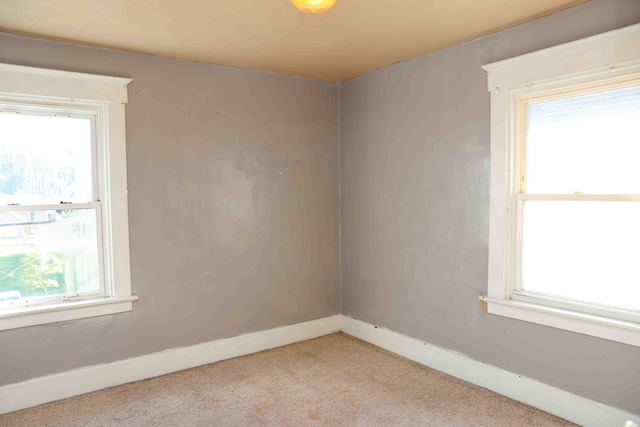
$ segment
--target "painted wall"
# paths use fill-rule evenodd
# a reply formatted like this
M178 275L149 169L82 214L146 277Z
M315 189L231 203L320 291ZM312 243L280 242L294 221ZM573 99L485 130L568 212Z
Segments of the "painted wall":
M486 75L481 65L640 22L640 2L636 0L597 0L584 5L501 33L407 62L387 67L352 80L341 86L341 174L342 314L385 327L511 371L635 413L640 413L640 348L482 313L478 296L486 293L488 252L490 112Z
M127 77L132 77L126 111L132 289L140 298L130 313L0 332L0 386L43 375L270 328L333 315L339 313L338 258L338 128L339 86L310 80L96 49L0 34L0 62Z

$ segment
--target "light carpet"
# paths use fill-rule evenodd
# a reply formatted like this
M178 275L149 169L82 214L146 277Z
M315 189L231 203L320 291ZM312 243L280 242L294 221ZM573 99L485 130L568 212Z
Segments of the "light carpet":
M79 396L0 416L0 425L6 427L21 426L318 426L569 426L573 424L531 407L411 361L342 333L337 333L308 341Z

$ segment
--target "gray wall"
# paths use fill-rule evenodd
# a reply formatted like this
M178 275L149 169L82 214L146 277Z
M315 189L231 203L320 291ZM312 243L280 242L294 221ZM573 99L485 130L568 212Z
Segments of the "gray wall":
M473 358L635 413L640 413L640 348L492 315L482 314L478 297L487 291L489 195L490 99L481 65L640 22L640 0L601 0L482 39L411 61L386 67L341 85L341 175L342 313L467 355Z
M177 61L10 36L0 34L0 62L127 77L132 77L126 114L132 287L139 300L129 313L0 332L0 385L76 368L328 316L339 313L338 258L338 122L339 90L337 85L277 75Z

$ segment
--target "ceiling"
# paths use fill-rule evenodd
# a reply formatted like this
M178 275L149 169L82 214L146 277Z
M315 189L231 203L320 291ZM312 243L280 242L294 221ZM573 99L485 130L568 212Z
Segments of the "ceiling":
M335 82L341 82L383 66L439 50L583 3L589 0L338 0L333 9L321 14L306 14L294 8L289 0L0 0L0 31L4 32L206 63L260 70Z

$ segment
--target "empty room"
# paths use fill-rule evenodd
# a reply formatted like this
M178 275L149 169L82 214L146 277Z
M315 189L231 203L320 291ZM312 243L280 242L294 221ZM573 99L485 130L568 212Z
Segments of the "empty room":
M638 427L640 423L640 7L640 0L203 0L166 1L98 0L0 0L0 426L567 426Z

